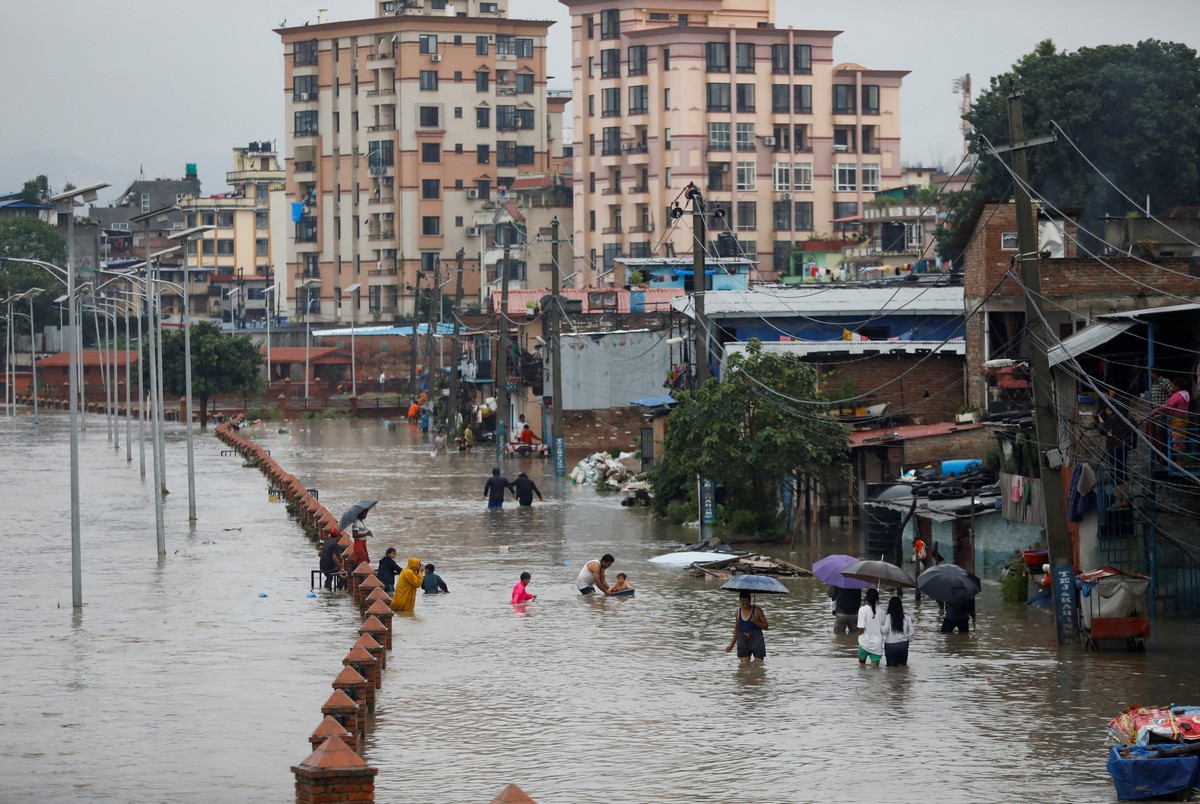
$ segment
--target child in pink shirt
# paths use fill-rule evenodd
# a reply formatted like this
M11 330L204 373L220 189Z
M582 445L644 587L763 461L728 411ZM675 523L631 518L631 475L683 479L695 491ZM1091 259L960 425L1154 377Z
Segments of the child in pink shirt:
M511 598L511 603L516 604L528 602L536 599L536 595L529 594L526 588L531 579L531 575L528 571L521 574L519 581L513 587Z

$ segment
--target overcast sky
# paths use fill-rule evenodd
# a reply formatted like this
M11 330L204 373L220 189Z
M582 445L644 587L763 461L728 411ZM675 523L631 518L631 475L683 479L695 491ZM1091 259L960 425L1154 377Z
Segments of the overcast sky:
M44 172L56 190L65 182L109 181L113 186L101 200L110 200L144 169L146 177L181 177L186 162L197 162L205 194L225 192L224 173L230 168L231 148L255 140L283 141L282 47L272 28L316 21L318 8L328 8L331 21L371 16L373 0L105 0L0 0L0 110L0 190L18 189L25 179ZM958 97L951 93L954 78L970 73L976 93L1047 36L1063 49L1157 38L1200 48L1200 17L1196 0L1018 0L996 5L958 0L859 0L849 3L778 0L778 27L843 30L835 42L835 62L853 61L870 68L910 70L902 95L903 162L955 167L962 152ZM554 0L510 0L510 16L551 20L550 61L553 88L570 88L570 29L566 8Z

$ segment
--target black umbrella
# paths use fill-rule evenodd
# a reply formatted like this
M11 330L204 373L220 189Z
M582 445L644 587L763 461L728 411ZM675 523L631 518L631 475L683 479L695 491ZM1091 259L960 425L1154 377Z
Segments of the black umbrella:
M931 567L920 574L917 580L918 589L933 599L943 603L968 601L981 593L981 585L978 578L968 573L965 569L953 564L945 563Z
M378 500L361 500L350 507L344 512L339 521L338 528L339 532L345 531L360 515L370 510L377 504Z

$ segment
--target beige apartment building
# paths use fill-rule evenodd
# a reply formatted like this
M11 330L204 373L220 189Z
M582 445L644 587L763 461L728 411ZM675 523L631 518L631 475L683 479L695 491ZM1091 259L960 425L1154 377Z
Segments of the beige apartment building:
M508 3L476 0L377 0L375 18L280 29L285 65L287 196L293 204L293 230L287 258L287 291L295 320L387 322L413 315L420 293L430 291L437 259L450 264L460 248L466 252L465 297L474 298L488 278L479 276L480 254L490 248L490 232L476 227L477 215L487 207L496 209L519 174L551 172L562 160L561 115L569 97L549 98L546 85L546 32L552 23L508 18Z
M191 273L192 315L222 322L236 328L265 326L268 313L277 321L279 314L278 290L267 292L276 282L275 265L282 265L286 254L286 241L278 236L278 222L287 217L288 211L283 192L285 175L272 142L262 141L233 149L233 169L225 175L230 192L206 197L187 197L182 200L186 227L207 226L216 227L187 243L188 267L204 269L203 273Z
M667 211L691 182L701 189L710 208L724 207L726 217L710 219L710 241L726 229L739 237L741 250L758 260L757 278L773 279L786 270L792 249L811 237L853 235L848 228L877 190L900 183L900 88L907 71L869 69L854 63L834 62L835 31L775 28L774 0L668 0L650 5L642 0L562 0L572 14L575 184L574 269L593 282L611 283L616 258L692 253L691 218L672 220Z

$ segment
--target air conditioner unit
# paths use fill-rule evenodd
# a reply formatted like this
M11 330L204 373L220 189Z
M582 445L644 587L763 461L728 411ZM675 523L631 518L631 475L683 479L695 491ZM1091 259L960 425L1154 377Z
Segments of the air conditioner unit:
M770 147L774 147L776 143L776 139L772 136L768 136L763 138L763 142L765 146Z
M437 63L442 61L442 55L437 53L431 54L431 61Z
M479 199L479 190L475 188L467 189L467 195L468 199Z
M469 227L466 231L467 237L475 237L479 236L480 232L480 227Z

